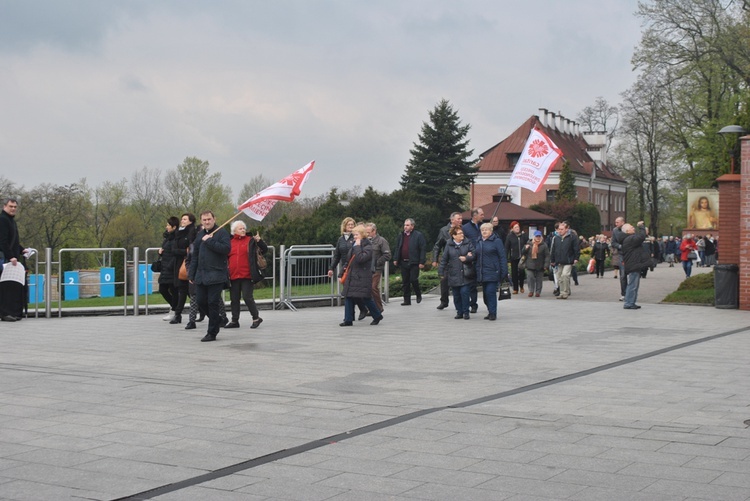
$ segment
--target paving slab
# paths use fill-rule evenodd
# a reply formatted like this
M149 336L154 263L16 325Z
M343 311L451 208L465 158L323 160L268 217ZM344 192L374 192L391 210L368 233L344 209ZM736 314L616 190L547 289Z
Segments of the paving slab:
M750 313L736 310L658 303L684 279L681 269L660 266L641 283L640 310L622 310L617 280L582 275L568 300L556 300L548 283L540 299L519 294L499 304L499 321L485 321L483 308L468 321L454 319L451 310L436 311L439 298L427 293L422 303L402 308L395 299L386 306L384 322L373 327L365 320L345 329L338 326L344 312L339 306L261 312L265 321L259 329L240 328L221 332L216 343L200 343L205 324L193 331L161 321L161 316L35 318L0 326L0 500L117 499L305 500L432 499L621 499L644 500L735 499L749 501L750 417Z

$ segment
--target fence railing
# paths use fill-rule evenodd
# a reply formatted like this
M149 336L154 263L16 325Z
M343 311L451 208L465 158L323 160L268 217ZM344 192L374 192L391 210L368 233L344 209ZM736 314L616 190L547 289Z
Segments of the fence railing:
M115 296L115 286L122 286L123 316L130 312L137 317L141 312L140 296L143 296L143 312L148 316L150 308L148 295L158 291L158 273L151 272L151 265L157 258L159 248L148 248L141 254L140 248L132 248L132 260L127 260L127 248L67 248L59 250L57 262L52 260L52 249L46 248L43 262L38 252L34 252L34 272L28 279L29 303L34 309L34 314L37 318L42 304L47 318L52 318L52 305L57 301L57 317L62 316L64 310L74 310L63 306L63 301L85 297L105 296L104 291L110 296ZM287 308L295 312L300 302L313 301L328 303L332 306L341 304L341 287L335 274L332 278L328 277L328 271L333 255L334 247L329 245L298 245L287 248L282 245L278 250L272 246L267 247L271 253L268 269L264 270L266 283L271 287L272 309ZM102 264L106 264L108 253L110 265L94 270L63 270L66 256L76 256L81 254L103 254ZM121 268L122 280L115 280L115 269L112 265L112 253L122 253L122 262L117 257L116 261ZM388 265L381 283L381 293L388 302ZM132 296L132 306L128 305L129 296ZM40 266L45 271L39 274Z

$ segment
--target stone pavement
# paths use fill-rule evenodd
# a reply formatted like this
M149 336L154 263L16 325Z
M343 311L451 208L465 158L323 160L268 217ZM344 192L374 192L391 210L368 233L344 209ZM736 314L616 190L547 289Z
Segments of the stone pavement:
M249 314L243 313L240 329L222 331L216 343L199 343L203 330L188 331L162 321L160 316L34 319L0 326L0 500L127 499L192 500L377 500L436 499L455 500L749 500L750 495L750 367L750 314L742 311L656 303L683 279L681 269L660 267L641 284L641 310L622 310L615 279L584 276L567 301L553 300L550 287L540 299L517 296L501 303L499 322L483 321L484 309L469 321L454 320L452 310L437 311L438 298L429 294L421 304L403 308L393 299L379 327L362 322L341 329L342 308L261 311L265 321L258 330L249 330Z

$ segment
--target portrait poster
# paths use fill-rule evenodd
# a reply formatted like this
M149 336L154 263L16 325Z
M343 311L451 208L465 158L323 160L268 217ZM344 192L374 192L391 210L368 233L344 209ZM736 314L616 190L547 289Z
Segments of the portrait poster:
M715 189L692 189L688 190L687 207L688 209L686 229L697 230L719 230L719 192Z

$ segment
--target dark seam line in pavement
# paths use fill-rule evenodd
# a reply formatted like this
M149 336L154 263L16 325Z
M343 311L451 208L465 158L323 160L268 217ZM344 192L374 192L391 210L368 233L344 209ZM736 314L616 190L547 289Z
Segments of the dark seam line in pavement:
M455 404L416 411L395 417L325 438L316 440L216 470L181 481L159 487L136 494L116 499L112 501L141 501L180 490L282 459L293 456L385 428L438 412L446 410L463 408L527 392L587 376L695 345L707 342L749 330L749 326L667 347L574 373L487 396Z

